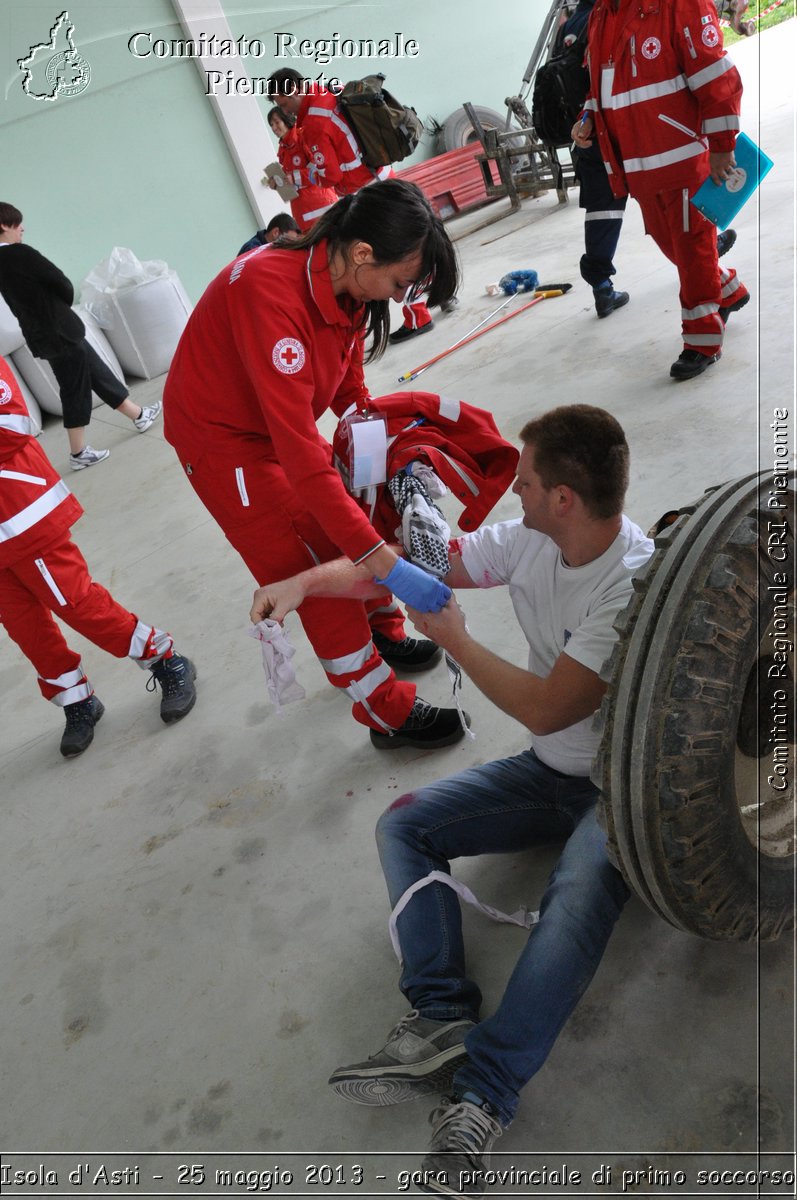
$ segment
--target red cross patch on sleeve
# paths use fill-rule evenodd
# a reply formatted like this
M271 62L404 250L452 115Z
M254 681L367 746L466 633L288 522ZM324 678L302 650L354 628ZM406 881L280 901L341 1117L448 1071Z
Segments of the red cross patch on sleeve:
M289 337L277 341L272 352L272 361L276 369L286 374L293 374L298 372L305 363L306 355L303 344L297 339Z

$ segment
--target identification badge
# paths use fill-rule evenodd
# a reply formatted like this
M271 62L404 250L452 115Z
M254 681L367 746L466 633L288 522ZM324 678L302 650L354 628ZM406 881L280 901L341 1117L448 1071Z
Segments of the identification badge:
M350 490L354 492L386 482L387 464L387 426L384 414L355 413L342 419L348 434Z

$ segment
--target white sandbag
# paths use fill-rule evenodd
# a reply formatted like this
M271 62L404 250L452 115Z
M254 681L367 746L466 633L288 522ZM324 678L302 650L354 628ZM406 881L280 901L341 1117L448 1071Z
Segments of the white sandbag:
M0 355L6 357L22 346L25 342L20 326L4 299L0 295Z
M42 429L42 421L40 408L33 394L26 384L19 371L12 369L14 364L8 361L8 367L22 394L30 418L34 427L32 431L34 436L39 436Z
M109 257L92 269L81 284L81 302L103 329L126 374L149 379L165 373L168 369L178 341L193 307L176 273L162 260L140 261L130 249L115 246Z
M106 300L112 315L112 324L105 329L106 336L117 356L125 374L148 379L164 374L168 371L176 347L192 309L190 300L176 273L170 270L165 276L112 293Z
M124 373L118 359L103 330L88 310L82 305L74 305L73 308L83 323L86 331L86 339L106 365L120 381L124 382ZM101 402L95 394L95 404Z
M24 344L10 356L16 373L21 376L42 410L53 415L63 415L58 385L48 361L34 357L27 346Z

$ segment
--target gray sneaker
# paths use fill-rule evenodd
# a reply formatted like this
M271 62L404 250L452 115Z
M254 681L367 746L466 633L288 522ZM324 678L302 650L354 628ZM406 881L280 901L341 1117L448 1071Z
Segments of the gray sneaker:
M503 1130L490 1105L474 1096L473 1101L448 1097L431 1114L429 1119L433 1129L430 1151L423 1160L421 1168L422 1180L418 1184L421 1191L469 1200L483 1195L487 1185L486 1175L490 1166L490 1149Z
M142 433L149 429L156 420L160 417L162 410L162 404L160 401L151 406L143 407L139 417L134 419L133 423L138 432Z
M92 466L106 459L110 456L110 450L103 450L99 451L87 444L79 454L70 454L69 459L71 468L76 471L82 470Z
M449 1085L454 1072L467 1058L463 1043L466 1034L475 1026L475 1022L463 1019L451 1021L426 1019L413 1010L391 1030L384 1048L366 1061L337 1069L327 1082L340 1095L359 1104L383 1106L409 1101L431 1092L440 1092Z

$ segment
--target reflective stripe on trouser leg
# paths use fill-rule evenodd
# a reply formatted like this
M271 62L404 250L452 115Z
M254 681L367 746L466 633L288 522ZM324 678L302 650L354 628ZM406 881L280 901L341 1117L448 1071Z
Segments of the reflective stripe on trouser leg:
M735 269L726 269L720 266L721 302L723 307L728 307L736 303L748 294L748 290L744 284L738 277Z
M720 274L716 243L716 227L694 208L688 213L688 229L684 229L685 219L683 189L675 189L639 199L646 230L654 239L664 254L675 264L679 275L684 349L694 349L709 356L720 352L723 340L724 326L718 312L721 299Z
M76 670L66 672L55 678L38 677L39 686L43 696L55 704L62 707L87 699L93 694L93 689L86 676L81 663Z
M395 600L382 600L376 598L363 602L371 629L394 642L400 642L407 636L404 623L404 614Z
M138 620L130 641L128 656L135 661L143 669L147 669L165 657L171 657L173 649L173 640L170 634L145 624Z
M401 726L408 715L415 697L415 687L397 680L393 671L381 658L370 640L367 645L355 652L333 659L318 658L331 684L346 691L354 703L353 714L358 721L382 732L393 732Z

